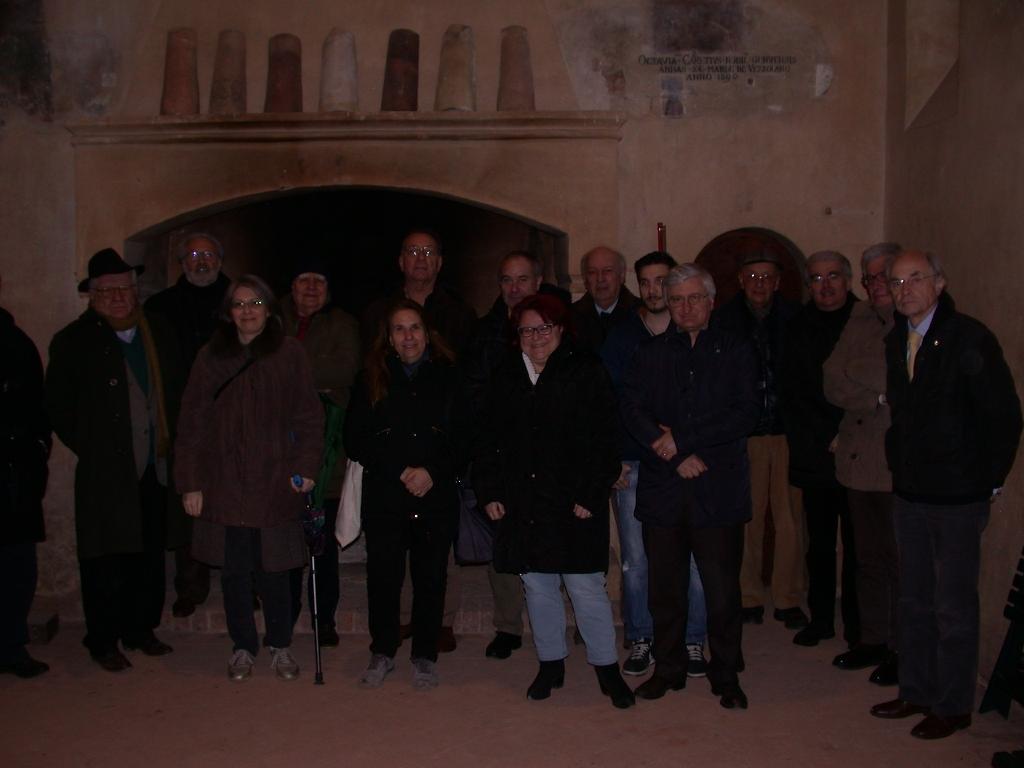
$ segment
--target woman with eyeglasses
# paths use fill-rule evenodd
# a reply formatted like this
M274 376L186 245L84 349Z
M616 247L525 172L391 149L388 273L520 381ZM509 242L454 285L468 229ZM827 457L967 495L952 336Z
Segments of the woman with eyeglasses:
M261 601L266 627L265 642L271 653L270 665L280 679L295 679L300 670L290 651L292 628L289 571L306 563L306 546L300 521L306 498L320 465L323 440L323 413L305 351L296 339L285 336L279 306L266 282L253 275L244 275L229 285L222 308L222 323L198 354L182 400L175 451L175 480L187 513L193 518L192 554L196 559L222 568L221 578L227 627L234 647L227 672L233 682L250 678L259 648L253 601L254 588Z
M362 524L366 545L366 566L371 658L359 681L363 688L378 688L395 667L394 658L400 644L400 600L407 556L412 584L412 687L418 690L430 690L439 684L436 665L445 594L448 557L456 529L459 508L455 480L462 463L454 356L442 338L427 325L422 306L408 298L396 300L386 312L367 356L366 367L357 377L343 431L347 456L363 465Z
M538 294L524 299L513 310L510 318L514 347L489 384L482 440L475 457L474 478L478 498L492 520L498 521L494 558L497 572L521 574L540 667L526 694L530 700L544 699L564 684L564 660L567 655L565 610L560 588L565 585L590 664L594 665L601 690L620 709L636 703L619 670L611 606L605 587L609 550L609 493L620 472L616 428L616 405L608 377L598 357L575 343L570 309L556 297Z

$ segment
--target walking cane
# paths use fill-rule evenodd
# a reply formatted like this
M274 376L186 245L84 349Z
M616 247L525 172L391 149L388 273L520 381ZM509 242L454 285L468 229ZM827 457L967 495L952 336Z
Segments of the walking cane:
M311 610L315 656L315 668L314 685L324 685L320 644L319 640L319 627L317 593L316 566L317 555L323 551L325 518L323 510L316 507L311 493L306 493L306 506L302 521L303 528L310 557L310 580L312 596ZM292 479L294 485L298 488L302 485L302 476L295 474Z

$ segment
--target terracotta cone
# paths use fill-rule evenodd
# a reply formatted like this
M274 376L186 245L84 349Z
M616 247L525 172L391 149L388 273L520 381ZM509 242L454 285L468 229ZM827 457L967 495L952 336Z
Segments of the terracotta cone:
M408 29L398 29L391 32L389 37L385 75L381 104L381 111L417 111L418 104L419 34Z
M242 32L235 30L222 30L219 35L210 94L209 110L210 114L221 115L242 114L247 111L246 38Z
M269 42L269 56L266 93L264 113L276 113L303 112L302 85L301 42L297 36L283 32L272 37Z
M444 35L441 51L438 79L434 107L435 111L457 110L462 111L476 111L475 45L472 27L454 24L449 26Z
M319 112L343 111L356 111L358 107L358 82L356 53L354 36L351 32L334 28L324 41L322 53Z
M193 115L199 113L199 91L196 59L197 43L197 35L195 29L185 28L169 30L167 40L163 90L161 100L160 115Z
M534 85L531 58L527 30L520 26L508 26L501 31L501 55L497 107L498 111L535 111Z

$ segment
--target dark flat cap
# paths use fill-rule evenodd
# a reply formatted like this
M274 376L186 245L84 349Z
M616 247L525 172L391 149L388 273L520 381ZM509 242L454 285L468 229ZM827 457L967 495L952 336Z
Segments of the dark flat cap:
M783 265L779 256L773 249L764 248L747 253L743 257L740 266L743 267L756 263L770 263L776 265L781 270Z

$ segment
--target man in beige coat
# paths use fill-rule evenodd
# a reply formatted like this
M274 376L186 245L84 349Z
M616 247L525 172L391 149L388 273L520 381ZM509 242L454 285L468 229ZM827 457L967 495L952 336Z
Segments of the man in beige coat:
M857 599L861 620L861 643L832 660L837 668L855 670L878 665L869 678L872 683L889 686L897 683L896 624L898 562L892 515L891 476L886 463L884 440L891 419L885 399L886 373L884 338L893 326L893 302L886 279L886 269L901 248L895 243L878 243L864 251L861 262L862 282L869 300L856 304L831 356L824 365L824 393L830 403L846 410L833 445L837 479L846 489L855 543Z

